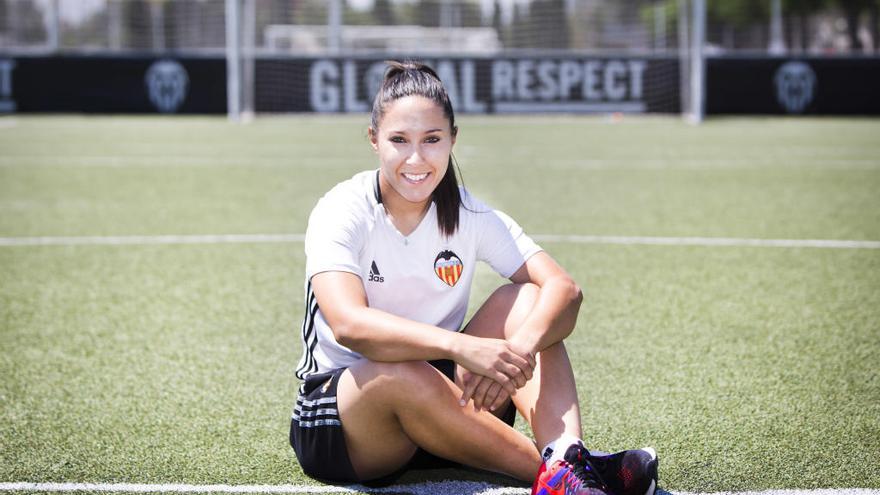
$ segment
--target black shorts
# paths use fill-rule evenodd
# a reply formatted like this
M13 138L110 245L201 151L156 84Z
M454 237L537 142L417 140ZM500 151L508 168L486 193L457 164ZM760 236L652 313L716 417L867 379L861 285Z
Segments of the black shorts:
M339 378L346 369L339 369L310 375L301 386L292 417L289 439L304 473L313 478L333 482L362 482L355 473L349 457L336 402L337 390ZM419 448L413 458L401 471L409 469L431 469L456 467L460 464L433 455ZM446 360L429 362L454 382L455 362ZM516 414L516 408L511 404L501 419L509 425L513 426Z

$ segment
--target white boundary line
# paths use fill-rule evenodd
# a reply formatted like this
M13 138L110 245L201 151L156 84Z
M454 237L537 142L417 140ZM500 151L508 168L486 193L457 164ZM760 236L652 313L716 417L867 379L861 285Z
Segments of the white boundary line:
M131 236L73 236L51 237L0 237L0 246L65 246L88 245L158 245L181 244L229 244L252 243L292 243L304 241L304 234L231 234L227 235L177 235Z
M813 248L856 249L880 249L880 241L838 240L803 239L765 239L743 238L699 237L659 237L637 236L596 236L543 234L532 236L538 242L553 242L591 244L648 245L689 246L709 247L722 246L749 247Z
M482 482L460 481L448 481L442 481L390 486L379 488L371 488L359 485L340 486L324 485L238 485L216 484L203 485L183 484L84 483L50 483L10 482L0 483L0 492L93 492L116 493L231 493L276 494L390 493L405 493L439 495L522 495L530 492L529 488L504 487ZM853 489L774 490L734 492L719 492L704 494L658 490L658 493L669 495L880 495L880 489Z
M227 485L223 484L203 485L181 484L81 483L32 483L28 482L8 483L0 483L0 492L99 492L122 493L243 493L266 494L324 494L347 493L408 493L438 495L524 495L530 492L529 488L504 487L481 482L457 481L441 481L373 488L359 485L340 486L324 485Z
M701 247L759 247L792 248L858 249L880 249L880 241L803 239L768 239L705 237L660 237L638 236L603 236L538 234L531 237L539 242L585 244L626 245L694 246ZM304 241L304 234L228 234L220 235L88 236L5 237L0 237L0 247L29 246L125 245L223 244L260 243L295 243Z

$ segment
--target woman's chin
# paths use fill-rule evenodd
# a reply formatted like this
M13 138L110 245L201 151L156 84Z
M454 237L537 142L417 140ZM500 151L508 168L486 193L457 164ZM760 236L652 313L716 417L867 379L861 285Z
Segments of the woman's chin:
M408 195L403 198L409 203L416 205L423 205L431 201L431 194L427 195Z
M410 203L421 204L430 201L434 189L427 184L417 186L407 185L403 187L398 191L403 199Z

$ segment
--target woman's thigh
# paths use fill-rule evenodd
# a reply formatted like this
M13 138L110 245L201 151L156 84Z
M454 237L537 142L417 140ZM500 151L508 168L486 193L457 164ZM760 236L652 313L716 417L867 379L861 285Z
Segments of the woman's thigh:
M338 406L349 457L355 472L361 480L376 479L395 472L406 465L417 452L417 446L406 434L398 418L397 409L421 401L429 400L427 390L449 390L443 385L444 377L426 362L382 363L363 361L345 371L340 378L338 388Z
M511 336L519 327L534 307L540 289L535 284L528 283L524 284L505 284L494 291L481 306L467 324L464 330L466 334L482 337L503 339Z

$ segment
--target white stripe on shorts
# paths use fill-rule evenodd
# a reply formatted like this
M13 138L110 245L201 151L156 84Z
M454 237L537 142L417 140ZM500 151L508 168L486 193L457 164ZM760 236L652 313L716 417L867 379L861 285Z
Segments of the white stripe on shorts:
M304 428L309 428L321 426L341 426L341 422L336 419L320 419L322 420L308 421L299 421L297 426ZM298 418L294 417L295 421Z
M297 404L303 407L312 407L316 405L334 404L337 402L336 397L326 397L313 400L306 400L301 398L297 398Z
M294 419L298 419L299 417L303 417L328 416L338 416L338 409L328 409L306 410L304 411L298 408L294 408Z

